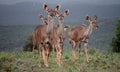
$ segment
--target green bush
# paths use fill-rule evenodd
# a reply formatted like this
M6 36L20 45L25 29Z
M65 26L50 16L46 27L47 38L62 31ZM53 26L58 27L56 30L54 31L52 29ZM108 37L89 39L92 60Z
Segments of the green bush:
M89 53L93 55L94 55L97 50L98 49L92 48L90 50L89 48Z
M117 23L115 33L115 37L113 37L111 45L112 46L112 50L113 52L117 52L120 53L120 18Z
M32 39L32 35L29 35L23 47L23 51L32 51L33 44Z
M15 57L15 56L9 53L0 52L0 72L12 72L13 68L14 70Z

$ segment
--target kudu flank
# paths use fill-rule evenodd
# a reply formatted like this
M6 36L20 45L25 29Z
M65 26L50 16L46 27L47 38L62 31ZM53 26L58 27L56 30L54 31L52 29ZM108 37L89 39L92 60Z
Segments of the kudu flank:
M68 34L69 34L69 43L71 44L72 48L72 53L73 59L76 59L75 50L77 43L79 45L78 48L78 56L80 57L81 41L82 42L84 42L85 51L86 55L86 59L88 63L89 62L88 57L88 42L91 34L93 30L93 28L98 28L97 21L96 23L97 17L98 16L94 16L94 18L92 21L89 16L86 16L86 20L88 20L90 24L89 25L88 27L84 24L80 26L76 26L72 28L71 29Z

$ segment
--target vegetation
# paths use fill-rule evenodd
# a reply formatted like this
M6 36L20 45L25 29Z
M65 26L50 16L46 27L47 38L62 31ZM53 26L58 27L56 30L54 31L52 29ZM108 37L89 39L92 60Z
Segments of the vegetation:
M120 70L120 63L119 58L120 60L120 55L117 53L111 53L100 51L96 49L91 48L89 51L89 61L91 62L87 63L86 62L86 57L84 51L81 52L81 54L80 58L75 61L72 60L71 52L69 51L64 51L63 54L63 64L60 66L57 65L56 61L56 57L52 57L51 53L50 55L49 62L49 67L46 68L44 65L42 57L41 58L41 63L39 66L37 63L38 60L36 59L38 58L37 51L31 52L14 52L10 53L4 52L0 52L0 72L119 72Z
M23 47L23 51L32 51L33 44L32 39L32 35L28 36L28 37Z
M113 37L111 45L112 47L112 51L115 52L119 52L120 54L120 19L119 19L116 25L115 36L116 37Z

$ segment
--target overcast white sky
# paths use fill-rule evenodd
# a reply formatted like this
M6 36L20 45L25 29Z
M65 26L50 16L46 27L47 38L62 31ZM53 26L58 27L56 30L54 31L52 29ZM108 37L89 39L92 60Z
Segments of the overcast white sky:
M53 3L57 4L60 3L61 5L61 3L74 2L88 3L95 4L120 4L120 0L0 0L0 4L13 4L21 2L30 2L28 1L40 2Z

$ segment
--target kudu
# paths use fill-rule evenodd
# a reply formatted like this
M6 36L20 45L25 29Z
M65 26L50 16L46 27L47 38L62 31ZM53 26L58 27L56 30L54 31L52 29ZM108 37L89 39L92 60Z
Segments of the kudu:
M38 45L38 64L40 64L40 51L42 50L43 57L44 63L45 66L48 67L48 61L49 55L50 41L50 35L53 29L54 21L54 19L58 13L58 10L60 10L60 5L58 5L54 8L56 9L49 9L48 5L44 3L43 5L43 9L46 10L47 16L48 16L48 20L47 23L49 24L42 24L37 27L36 26L35 32L35 36L37 41L36 41Z
M65 38L65 30L64 32L65 28L68 28L68 26L63 27L64 19L65 16L69 15L69 10L68 9L66 10L65 11L63 14L58 14L58 25L56 26L54 26L53 31L51 35L51 39L52 47L53 55L54 53L54 49L56 49L57 55L57 63L58 65L62 64L62 51Z
M86 61L89 62L88 57L88 42L91 34L94 28L98 28L97 21L96 23L97 19L97 16L94 16L94 18L92 21L91 18L88 16L86 16L86 20L88 20L90 24L89 25L88 27L84 24L80 26L76 26L72 28L71 29L68 34L69 36L69 43L71 44L72 48L72 54L74 61L76 59L75 50L77 43L79 45L78 48L78 56L80 57L81 41L82 42L84 42L85 51L86 55Z

